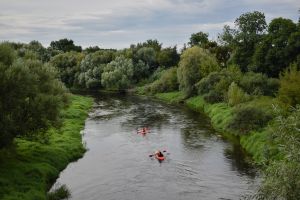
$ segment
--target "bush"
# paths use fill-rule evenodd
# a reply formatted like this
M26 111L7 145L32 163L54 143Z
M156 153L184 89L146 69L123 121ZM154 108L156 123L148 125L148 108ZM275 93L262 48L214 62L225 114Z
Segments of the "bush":
M228 126L228 128L234 132L244 134L248 133L248 132L253 130L257 130L266 126L268 122L272 119L271 115L258 108L254 107L250 107L246 106L247 107L242 107L235 109L234 114L235 112L234 116Z
M213 72L206 77L201 79L196 85L197 90L199 95L203 95L208 93L212 90L214 90L216 85L223 77L221 73L217 72Z
M250 99L249 95L244 92L235 82L232 82L230 86L229 87L227 96L228 102L228 103L230 106L234 106L240 104L240 103L248 101Z
M300 103L300 70L298 70L296 64L292 64L289 69L285 70L283 74L280 75L280 88L278 94L278 99L285 104L289 106L295 106L295 105Z
M227 97L227 92L229 87L231 83L237 81L239 82L241 75L241 73L239 69L234 66L229 66L231 67L226 68L219 72L213 72L211 73L206 77L202 79L196 85L197 90L199 95L201 95L208 94L205 96L219 96L214 102L224 101ZM207 93L212 93L210 94Z
M71 194L66 185L61 185L60 187L56 188L52 191L47 194L47 200L58 200L67 199L71 197Z
M300 123L299 125L300 117L300 107L296 107L289 116L280 112L276 113L278 114L277 119L270 129L270 131L272 142L278 145L279 149L285 156L280 160L273 160L269 166L268 164L265 174L265 178L262 183L259 190L257 196L256 194L257 199L279 199L298 200L300 195L300 151Z
M0 63L2 63L7 66L10 66L13 62L14 61L16 56L14 51L12 47L7 43L1 43L0 46Z
M223 95L220 93L216 91L213 90L203 96L204 100L209 103L218 103L223 101Z
M107 89L119 90L126 89L131 85L131 83L133 75L133 64L131 59L127 59L123 56L119 56L114 60L107 64L101 76L101 84Z
M151 93L154 93L169 92L178 90L177 70L177 68L175 67L173 68L171 68L163 72L163 73L160 78L151 84L149 89Z
M260 95L275 96L276 91L277 92L279 85L279 83L277 79L267 79L269 78L265 75L260 73L248 72L242 78L240 85L245 91L246 92L251 95Z

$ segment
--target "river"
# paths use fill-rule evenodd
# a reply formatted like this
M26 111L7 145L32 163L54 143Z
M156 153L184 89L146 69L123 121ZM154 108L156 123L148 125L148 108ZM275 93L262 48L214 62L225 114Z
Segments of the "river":
M123 95L102 95L95 96L95 104L87 119L83 133L83 140L88 150L82 158L68 166L60 175L56 184L66 184L72 195L71 200L189 200L240 199L254 191L258 183L258 174L256 169L245 161L245 157L239 146L222 139L212 128L209 120L206 116L192 111L182 106L170 105L144 97L127 96ZM166 159L161 162L150 156L156 149L165 150ZM142 127L149 127L150 131L146 135L138 134L136 130Z

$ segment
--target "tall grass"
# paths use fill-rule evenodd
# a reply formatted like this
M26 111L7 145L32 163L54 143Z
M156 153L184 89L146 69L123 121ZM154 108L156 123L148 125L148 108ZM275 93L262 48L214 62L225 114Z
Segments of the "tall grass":
M49 137L49 143L45 144L35 141L31 141L20 138L16 139L14 148L10 149L2 150L0 156L0 199L7 200L21 199L24 200L42 200L46 199L46 193L58 176L60 171L64 169L70 162L82 157L85 150L82 144L80 130L82 129L89 110L91 108L93 101L91 98L73 95L71 98L71 104L67 109L63 111L63 124L60 129L52 128L48 130Z

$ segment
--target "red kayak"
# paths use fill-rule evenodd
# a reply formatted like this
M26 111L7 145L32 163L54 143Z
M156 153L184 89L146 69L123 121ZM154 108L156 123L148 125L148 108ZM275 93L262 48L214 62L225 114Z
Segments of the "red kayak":
M147 128L145 129L141 129L136 132L138 133L145 134L151 131L149 130L151 129Z
M156 154L155 153L155 158L160 161L162 161L166 158L163 156L159 156Z

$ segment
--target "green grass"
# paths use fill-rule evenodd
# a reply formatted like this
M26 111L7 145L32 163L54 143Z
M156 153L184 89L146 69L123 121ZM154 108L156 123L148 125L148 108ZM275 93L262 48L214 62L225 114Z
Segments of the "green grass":
M259 132L252 132L246 135L238 136L234 134L227 128L234 115L234 108L229 106L225 103L220 103L212 104L208 103L204 100L202 96L197 96L185 100L185 104L190 108L198 112L202 112L210 117L213 128L222 134L226 138L233 142L238 142L253 158L256 163L260 164L264 163L269 159L279 159L283 155L278 154L277 150L276 145L269 143L268 133L266 130L266 128ZM255 106L265 110L267 112L272 112L272 106L275 102L274 98L261 96L250 101L237 106ZM155 95L155 97L170 103L177 103L183 101L183 94L179 92L172 92L170 93L160 93Z
M167 93L159 93L155 94L155 97L164 101L171 103L179 103L183 101L184 99L184 94L181 92L169 92Z
M46 193L58 176L61 170L62 170L71 162L81 157L85 151L85 150L82 144L80 132L84 126L84 122L91 107L93 102L92 98L72 95L71 100L71 104L63 113L63 117L64 121L62 127L59 129L52 128L47 131L50 135L49 144L43 144L36 141L30 141L20 138L15 140L15 147L11 149L2 150L0 156L0 199L7 200L41 200L46 199Z
M186 100L186 105L190 108L197 111L202 112L203 112L209 116L211 120L211 122L213 126L217 131L226 132L227 130L226 128L231 119L233 115L233 112L231 107L224 103L210 104L206 102L205 101L202 96L197 96Z

